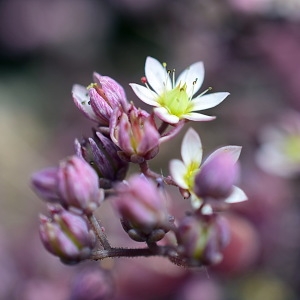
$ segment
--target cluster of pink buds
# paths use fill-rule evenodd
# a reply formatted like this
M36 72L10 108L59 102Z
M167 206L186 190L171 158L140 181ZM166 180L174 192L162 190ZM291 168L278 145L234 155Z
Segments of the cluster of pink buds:
M175 81L175 70L171 71L155 59L148 56L145 67L145 76L141 82L145 85L130 84L137 97L154 108L151 113L139 108L132 102L128 103L123 87L111 78L94 73L94 82L87 86L74 85L72 92L74 102L81 112L95 123L92 137L86 137L81 140L75 140L75 154L61 161L57 167L46 168L32 175L32 187L39 197L48 202L50 217L40 216L40 235L45 248L66 263L77 263L84 260L100 260L111 257L163 256L178 265L192 267L219 263L223 258L222 252L230 240L230 229L220 211L229 208L231 203L247 200L245 193L235 185L239 176L238 160L241 150L240 146L227 146L217 149L202 162L203 151L201 139L194 129L190 128L186 131L181 148L182 160L173 158L169 165L170 175L164 176L149 168L148 161L154 159L159 153L160 144L167 142L179 133L187 122L214 120L214 116L202 115L199 111L214 107L223 101L230 94L226 93L207 93L210 88L197 95L204 78L203 62L196 62L180 74ZM105 226L95 215L96 210L101 210L102 201L110 202L120 225L132 240L145 245L141 247L125 248L121 245L111 246L104 230ZM177 188L184 201L189 201L190 210L177 219L172 214L172 200L165 189L167 185ZM131 164L138 166L139 171L127 178L127 173Z

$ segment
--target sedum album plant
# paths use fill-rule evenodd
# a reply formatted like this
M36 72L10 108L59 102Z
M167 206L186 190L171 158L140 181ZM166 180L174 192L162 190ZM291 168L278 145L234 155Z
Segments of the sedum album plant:
M216 264L222 260L222 250L228 243L230 234L225 218L218 212L224 203L232 203L248 200L242 189L235 186L239 173L237 162L241 151L240 146L228 146L217 149L202 163L203 152L201 139L194 129L189 128L184 136L181 148L182 160L177 159L171 160L169 165L170 175L164 176L150 169L148 161L155 158L162 143L168 142L182 130L184 125L192 121L209 121L216 118L199 113L199 111L214 107L223 101L230 94L226 93L207 93L209 89L197 95L204 78L204 69L202 61L194 63L175 78L175 70L168 70L166 65L151 57L147 57L145 68L145 77L141 78L144 85L130 84L138 98L153 107L153 111L149 113L135 106L134 102L128 102L123 87L110 77L94 73L93 82L88 86L74 85L72 91L74 103L85 116L95 122L92 136L81 141L75 139L75 154L63 160L56 166L39 171L32 175L31 184L37 195L48 203L49 216L40 215L40 238L46 249L66 264L74 264L86 260L100 260L111 257L164 256L177 265L191 267ZM101 206L104 201L110 202L124 230L132 240L142 243L142 247L130 248L111 245L100 220L96 218L95 213ZM190 200L190 211L177 220L171 215L166 204L167 195L163 185L171 185L177 187L184 201ZM126 177L130 163L139 165L139 173ZM174 239L164 238L168 234L173 234Z

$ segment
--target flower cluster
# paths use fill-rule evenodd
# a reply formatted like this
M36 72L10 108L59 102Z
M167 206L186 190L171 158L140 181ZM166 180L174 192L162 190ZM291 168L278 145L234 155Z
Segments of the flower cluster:
M75 140L75 154L61 161L58 166L44 169L32 175L32 186L36 193L48 203L50 217L40 216L40 235L45 248L66 263L75 263L85 260L99 260L109 257L163 256L181 266L191 267L216 264L222 260L222 251L229 241L230 231L225 218L219 214L225 203L232 203L247 200L245 193L235 185L239 176L238 160L241 150L240 146L228 146L217 149L202 162L203 151L201 139L194 129L189 128L184 136L181 148L182 160L172 159L169 165L170 176L163 176L150 169L148 161L156 157L161 144L170 140L190 121L209 121L216 118L199 113L199 111L214 107L223 101L230 94L226 93L207 93L209 89L196 96L204 80L204 69L202 61L192 64L175 79L175 70L168 70L166 65L149 56L145 65L145 75L141 81L146 85L130 84L137 97L154 108L150 113L135 106L133 102L128 102L123 87L111 78L94 73L93 82L87 87L74 84L72 92L74 102L81 112L95 123L92 137ZM111 246L105 233L104 227L95 216L95 211L100 208L103 201L110 202L122 227L131 239L146 246L139 248L124 248ZM177 220L171 213L172 199L166 194L165 185L177 186L184 202L190 200L190 211ZM139 172L126 178L130 164L136 164L139 168ZM171 232L176 240L165 238Z

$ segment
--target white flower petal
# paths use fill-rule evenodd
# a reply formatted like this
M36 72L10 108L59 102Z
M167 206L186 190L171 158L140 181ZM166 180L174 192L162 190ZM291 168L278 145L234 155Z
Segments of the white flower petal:
M182 161L181 161L177 159L173 159L175 160L171 160L169 166L170 174L175 183L180 187L184 189L188 189L188 186L184 179L184 177L186 172L186 168Z
M271 143L266 143L260 147L256 154L255 158L256 162L261 169L270 174L271 174L283 177L288 177L286 178L292 177L299 172L299 163L295 163L295 161L290 160L283 152L282 150Z
M225 146L216 150L208 156L203 165L205 164L213 158L214 156L219 154L220 153L225 152L231 155L231 156L235 163L238 161L241 151L242 147L240 146Z
M190 66L181 73L176 81L176 87L179 83L182 85L187 84L187 94L191 97L198 91L202 84L204 79L204 66L202 62L196 62Z
M212 205L206 204L202 207L201 212L202 214L207 215L211 215L213 214L213 210L211 206Z
M131 83L130 85L137 96L137 97L145 103L152 106L158 106L158 104L155 100L158 96L156 93L145 87L134 83Z
M191 197L190 198L191 204L193 208L194 209L196 210L200 208L203 202L203 200L197 197L195 194L191 193Z
M177 124L179 122L179 118L177 116L170 114L166 108L162 107L155 107L154 109L154 113L162 120L170 124Z
M217 117L213 116L209 116L202 114L194 112L191 112L187 114L181 116L181 118L193 121L210 121L215 119Z
M225 199L225 202L228 203L235 203L242 202L248 200L248 198L242 189L239 188L235 186L233 187L233 191L229 197Z
M185 166L189 166L191 163L195 163L199 165L200 166L202 160L202 156L203 152L201 140L199 136L196 131L192 128L189 128L184 137L182 142L181 149L181 155Z
M159 94L163 92L165 89L170 90L172 87L170 77L166 70L161 63L157 60L151 57L147 57L145 65L145 73L147 80L149 84L153 89L153 90Z
M77 98L78 100L83 101L89 101L89 98L87 88L83 86L78 84L74 84L72 88L72 92L73 96Z
M75 104L78 108L81 111L90 119L97 122L99 120L98 119L91 106L89 103L90 99L86 87L82 86L78 84L74 84L72 88L72 94L73 100Z
M216 106L222 102L229 94L230 93L224 92L221 92L217 93L213 93L206 95L197 97L192 100L193 106L193 111L203 110L211 108Z

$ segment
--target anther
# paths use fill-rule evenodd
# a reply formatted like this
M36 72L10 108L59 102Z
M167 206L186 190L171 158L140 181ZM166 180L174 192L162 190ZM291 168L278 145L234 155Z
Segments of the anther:
M141 82L144 84L148 83L147 82L147 78L144 76L142 77L141 78Z
M96 88L98 86L97 83L91 83L87 86L87 90L88 90L92 88Z

